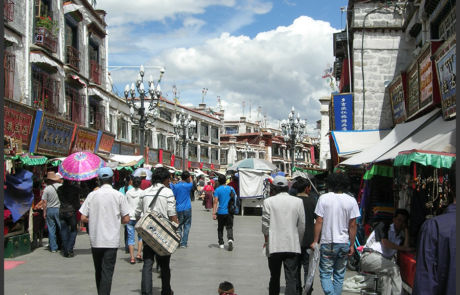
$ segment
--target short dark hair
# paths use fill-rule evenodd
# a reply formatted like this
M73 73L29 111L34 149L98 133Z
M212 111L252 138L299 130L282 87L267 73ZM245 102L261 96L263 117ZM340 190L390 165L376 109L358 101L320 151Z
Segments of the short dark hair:
M191 175L189 171L184 171L183 173L182 171L181 178L183 180L184 180L188 179Z
M338 191L344 192L348 190L350 186L350 181L349 177L345 173L337 172L336 173L330 174L327 179L327 182L329 190L335 192L340 192Z
M168 169L164 167L157 167L153 173L152 178L152 182L155 184L159 183L163 183L165 180L170 178L170 174Z
M221 293L230 291L234 289L234 288L233 284L227 281L226 281L219 283L219 292Z
M298 177L294 183L293 183L291 187L295 189L296 189L297 193L301 193L305 191L305 189L309 186L311 186L310 182L306 179L301 177Z
M107 184L108 184L112 185L113 181L113 177L108 177L110 178L101 178L100 181L102 185Z
M408 210L401 208L397 208L399 209L396 209L394 213L394 217L397 217L399 215L405 216L406 218L406 220L408 220L410 215L408 211Z
M142 182L142 179L139 177L134 177L133 180L133 187L135 188L139 188Z
M220 185L222 185L226 183L226 177L223 175L219 175L218 177L218 181Z

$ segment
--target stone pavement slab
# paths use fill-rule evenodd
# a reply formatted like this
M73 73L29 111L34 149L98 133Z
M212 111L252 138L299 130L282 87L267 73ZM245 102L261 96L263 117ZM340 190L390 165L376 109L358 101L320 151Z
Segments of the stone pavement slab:
M171 261L171 284L176 295L217 294L217 287L220 282L226 280L234 283L236 293L240 295L257 295L268 294L269 272L267 258L262 254L263 237L261 230L261 216L235 216L234 228L235 248L231 253L227 249L227 241L224 249L219 249L217 241L217 221L212 220L211 213L203 209L199 200L192 203L192 222L188 248L177 250L173 255ZM39 248L29 254L12 259L16 261L25 261L25 263L5 272L5 294L17 295L66 294L97 294L94 279L94 270L88 236L86 233L79 233L76 244L74 258L64 258L58 253L51 253L43 248ZM142 263L129 264L129 254L125 254L124 248L120 248L117 255L117 261L112 286L112 294L140 294L140 290ZM161 282L157 273L153 273L154 294L160 294L161 288ZM323 294L317 274L314 283L315 294ZM284 294L284 275L281 275L281 294ZM356 273L347 271L346 278ZM224 229L224 238L226 233Z

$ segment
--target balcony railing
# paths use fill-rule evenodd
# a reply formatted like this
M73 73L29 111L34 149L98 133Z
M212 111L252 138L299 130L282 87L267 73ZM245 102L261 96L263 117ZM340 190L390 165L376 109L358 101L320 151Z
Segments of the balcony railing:
M15 59L15 55L6 51L4 53L4 83L5 87L4 92L4 97L9 99L13 99L14 95L14 85Z
M55 115L58 115L59 107L59 92L60 86L59 81L49 78L45 78L42 80L33 80L33 92L34 106L43 110L48 113Z
M57 45L57 38L47 29L43 27L37 27L35 31L35 44L45 48L49 50L54 53L56 53Z
M66 63L76 70L79 71L80 55L80 54L79 50L72 46L68 45L66 47Z
M97 63L96 61L92 60L90 62L90 77L91 81L95 83L100 85L101 83L102 66Z
M6 22L10 22L14 21L14 2L10 0L5 0L4 3L4 19Z

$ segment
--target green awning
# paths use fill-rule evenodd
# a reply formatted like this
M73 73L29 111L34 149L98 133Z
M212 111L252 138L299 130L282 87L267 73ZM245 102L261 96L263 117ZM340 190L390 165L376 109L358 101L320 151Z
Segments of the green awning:
M132 167L130 166L119 166L115 168L117 169L115 170L120 170L124 169L132 172L134 171Z
M392 178L394 175L394 168L390 166L387 166L374 164L371 169L366 171L363 178L364 180L368 180L372 178L375 175L383 176L384 177L388 177Z
M394 161L394 166L409 166L413 162L418 163L425 166L432 166L436 168L445 168L450 169L453 163L456 159L456 155L452 154L442 153L437 153L423 152L419 151L417 152L405 153L401 153L397 155Z
M312 175L316 175L324 173L325 171L318 170L306 169L301 168L297 167L292 168L293 172L298 171L308 173Z
M17 160L21 161L23 165L32 166L43 165L47 163L48 159L47 157L43 156L35 156L32 154L21 154L23 155L18 155L11 157L5 157L5 159Z

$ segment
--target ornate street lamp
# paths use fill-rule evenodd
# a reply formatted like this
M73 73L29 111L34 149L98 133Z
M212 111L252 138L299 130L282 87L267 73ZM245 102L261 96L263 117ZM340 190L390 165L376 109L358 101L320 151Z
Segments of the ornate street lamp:
M294 107L292 107L291 111L288 116L288 120L282 120L281 125L282 133L284 137L285 141L289 143L291 151L291 161L292 159L291 176L292 174L292 170L295 166L295 149L296 143L300 143L302 141L304 134L304 130L306 125L305 121L300 119L300 115L298 112L296 117Z
M194 139L194 135L193 137L194 132L193 132L196 127L195 121L192 121L190 114L186 115L184 112L183 108L179 114L177 121L175 116L174 119L173 126L174 128L175 138L177 142L182 141L182 171L186 170L185 164L186 156L186 151L187 143Z
M137 76L136 84L132 83L130 88L129 83L125 88L124 93L126 101L130 109L130 119L134 124L139 125L140 135L140 153L143 157L145 147L144 145L145 131L146 128L152 128L155 121L159 114L159 103L161 95L160 82L165 71L164 68L160 68L160 75L156 85L151 74L148 81L149 87L147 92L144 87L144 68L141 64L138 78ZM137 105L136 94L136 89L139 96L139 100L140 104ZM145 107L145 100L150 100L147 110ZM139 115L139 119L135 118L135 114Z

